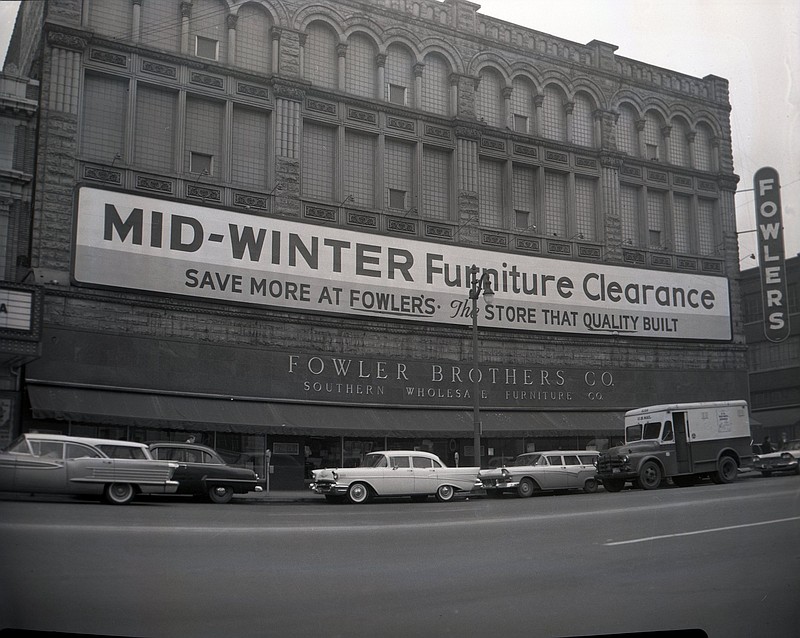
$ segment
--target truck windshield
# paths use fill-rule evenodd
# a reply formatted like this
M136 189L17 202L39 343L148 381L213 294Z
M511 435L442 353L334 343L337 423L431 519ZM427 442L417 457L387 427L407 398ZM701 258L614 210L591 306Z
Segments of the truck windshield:
M626 429L626 443L644 440L657 440L659 437L661 429L661 422L648 422L650 423L630 425Z

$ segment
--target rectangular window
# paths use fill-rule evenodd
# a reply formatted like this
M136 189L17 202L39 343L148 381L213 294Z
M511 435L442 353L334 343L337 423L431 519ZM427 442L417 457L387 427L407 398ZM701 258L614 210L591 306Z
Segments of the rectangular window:
M135 163L150 170L174 171L175 121L177 110L177 93L146 85L139 84L137 92L136 113Z
M526 230L530 229L535 231L535 227L531 227L531 214L529 211L515 210L515 227L520 230Z
M232 134L234 152L231 159L231 172L233 181L248 186L262 189L266 187L267 179L268 133L268 112L248 108L238 105L234 105Z
M658 146L654 144L645 144L647 156L647 159L653 161L657 161L660 159L659 156Z
M196 36L195 49L195 55L198 57L216 61L218 58L218 46L219 44L217 40L201 36Z
M503 174L503 163L481 159L479 165L479 210L480 222L487 227L502 228L503 194L502 182Z
M395 189L389 188L389 208L400 210L405 210L406 206L406 191Z
M302 169L301 170L302 192L305 197L332 200L334 195L334 178L336 162L336 138L337 132L335 128L320 125L306 120L303 125Z
M424 146L423 151L423 196L422 213L426 218L433 219L448 220L450 216L451 155L451 151Z
M700 199L698 201L697 227L698 237L698 247L700 255L711 255L715 253L716 246L714 228L714 200Z
M551 172L545 172L545 219L546 233L551 236L566 237L566 228L567 178L566 174Z
M620 189L621 213L621 221L622 241L623 245L640 246L638 229L639 209L639 189L635 187L622 185Z
M375 172L376 160L375 153L377 138L363 133L347 130L345 134L345 149L343 169L344 188L343 193L343 198L349 195L353 197L353 205L362 207L371 208L375 206Z
M529 120L527 116L522 115L514 114L513 118L514 126L515 131L527 134L529 131Z
M575 177L576 201L576 231L579 238L591 241L596 240L597 234L596 211L596 202L597 180L588 178Z
M128 96L128 80L106 76L86 74L85 84L81 138L81 152L89 157L110 165L124 156L124 143Z
M648 191L647 198L648 243L650 248L659 249L665 249L664 243L663 234L665 226L665 205L664 207L665 195L663 192L655 191Z
M209 176L213 174L213 156L195 152L190 152L190 168L189 172L193 174Z
M397 140L387 139L385 145L385 152L386 156L385 167L386 207L398 210L405 210L412 206L414 171L414 160L415 150L414 145ZM400 201L402 193L402 204Z
M675 252L684 253L691 253L691 222L690 209L691 201L690 197L682 195L675 195L673 199L673 214L674 244L673 248Z
M388 101L394 104L402 105L406 105L406 101L407 91L406 87L394 84L388 84Z
M535 210L535 180L536 176L535 169L529 166L518 164L513 164L513 180L512 189L513 207L515 211L515 228L536 231L536 221L534 216ZM524 216L524 226L520 225L523 221Z
M224 103L199 98L187 95L186 104L185 170L195 175L202 174L203 170L208 170L207 175L216 176L216 171L221 167L216 164L222 157L222 134L224 110ZM217 161L210 160L217 157Z

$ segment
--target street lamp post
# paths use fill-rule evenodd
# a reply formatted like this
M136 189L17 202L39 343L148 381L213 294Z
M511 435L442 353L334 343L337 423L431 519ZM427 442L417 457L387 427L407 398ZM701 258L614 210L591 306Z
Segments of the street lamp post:
M479 365L478 332L478 299L482 294L486 304L491 305L494 295L488 273L480 269L476 264L470 268L471 284L469 295L472 303L471 311L472 315L473 384L473 403L474 447L474 465L480 467L481 463L480 447L481 443L480 396L480 384L481 374Z

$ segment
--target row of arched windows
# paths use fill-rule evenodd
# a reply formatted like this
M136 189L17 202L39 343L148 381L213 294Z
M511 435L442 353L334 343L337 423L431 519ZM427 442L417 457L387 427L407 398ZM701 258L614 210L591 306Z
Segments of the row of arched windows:
M535 69L509 76L501 60L494 62L483 60L474 75L474 116L488 126L589 148L599 148L602 136L599 111L606 108L617 113L612 139L616 139L616 150L638 158L708 171L718 170L716 138L711 123L685 114L669 115L664 108L649 108L620 100L613 107L600 104L599 92L588 82L585 88L572 89L569 82L558 79L536 79ZM300 54L303 78L320 88L344 91L363 98L388 102L447 117L455 115L459 98L457 77L466 66L453 48L439 42L423 54L409 41L397 37L382 48L377 35L365 29L341 34L331 19L310 15L305 17ZM123 39L137 37L143 45L166 50L181 51L206 59L223 62L265 75L277 70L278 47L273 28L277 23L266 3L250 2L241 5L234 16L222 0L193 0L190 4L172 0L133 2L129 0L90 0L88 17L90 26L107 35ZM134 23L138 23L138 33L134 34Z

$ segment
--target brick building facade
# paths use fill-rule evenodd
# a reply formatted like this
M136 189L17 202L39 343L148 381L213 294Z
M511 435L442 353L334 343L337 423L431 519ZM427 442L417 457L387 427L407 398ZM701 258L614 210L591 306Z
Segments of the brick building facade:
M740 305L728 88L722 77L695 78L616 55L616 46L598 41L580 44L492 18L466 0L337 2L178 0L54 0L23 4L6 60L42 83L32 240L12 247L32 267L28 276L43 296L41 356L25 365L19 399L25 408L16 427L145 439L196 436L263 471L264 451L273 453L276 480L295 485L305 466L352 462L368 449L411 445L435 451L448 462L473 455L474 381L478 378L484 462L534 448L602 446L621 434L623 411L646 403L747 398L747 367ZM474 264L487 274L496 294L493 306L479 306L480 366L473 367L469 268Z

